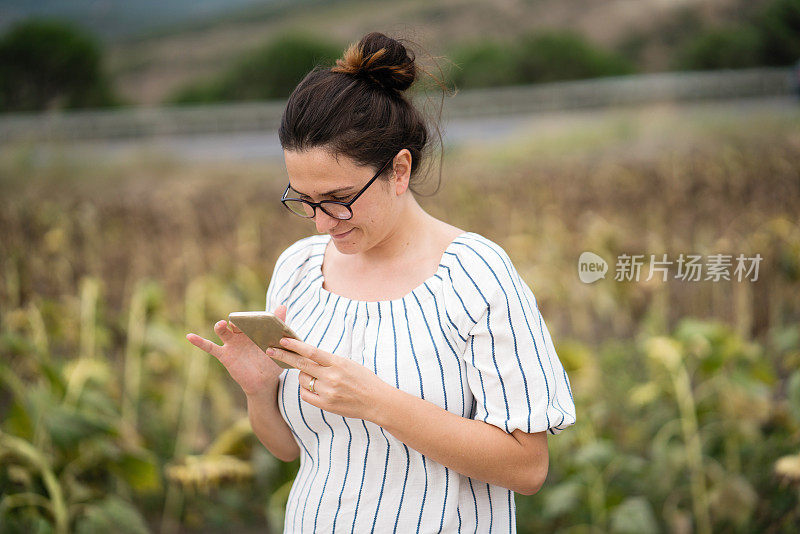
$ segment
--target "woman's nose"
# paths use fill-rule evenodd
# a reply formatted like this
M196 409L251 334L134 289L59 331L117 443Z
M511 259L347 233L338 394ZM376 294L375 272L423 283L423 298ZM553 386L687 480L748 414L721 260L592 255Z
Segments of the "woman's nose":
M332 217L327 214L321 209L317 208L314 218L316 227L319 233L328 233L331 228L335 227L339 220Z

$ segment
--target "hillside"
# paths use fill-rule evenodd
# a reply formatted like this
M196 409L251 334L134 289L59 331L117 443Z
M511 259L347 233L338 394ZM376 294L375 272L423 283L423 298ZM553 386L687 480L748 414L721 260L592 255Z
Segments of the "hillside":
M455 45L479 38L510 39L535 29L560 28L577 30L597 44L625 52L636 60L643 72L667 69L671 49L702 26L739 21L765 0L541 0L498 0L491 2L476 0L444 0L434 3L424 0L367 1L363 0L323 1L308 0L289 5L269 3L197 23L186 24L136 39L121 40L109 46L109 66L120 93L136 103L156 104L173 90L189 81L217 74L244 52L286 31L305 31L339 41L343 46L369 31L378 30L392 35L409 37L436 56L446 54Z

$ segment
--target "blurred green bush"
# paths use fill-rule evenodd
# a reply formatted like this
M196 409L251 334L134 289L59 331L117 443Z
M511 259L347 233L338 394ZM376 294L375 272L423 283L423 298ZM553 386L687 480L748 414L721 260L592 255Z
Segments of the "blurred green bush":
M167 101L174 103L195 103L284 98L289 96L296 85L312 67L320 63L332 65L335 59L341 55L342 46L312 36L296 33L288 33L271 41L248 54L218 77L206 81L194 82L176 91Z
M0 111L35 111L53 108L77 108L111 106L121 103L114 95L102 66L103 50L94 37L73 25L59 20L34 18L24 20L14 26L0 38Z
M707 30L696 36L676 52L675 67L680 70L704 70L746 68L760 65L762 56L762 37L756 28L746 26Z
M746 68L766 65L771 66L785 66L793 64L800 59L800 0L773 0L741 24L732 26L707 28L687 39L676 49L673 65L677 70L701 70Z
M468 43L458 46L449 55L458 68L451 68L448 75L451 82L461 88L495 86L581 79L634 73L634 65L618 54L600 49L575 32L550 30L528 34L515 42L501 43L486 40Z

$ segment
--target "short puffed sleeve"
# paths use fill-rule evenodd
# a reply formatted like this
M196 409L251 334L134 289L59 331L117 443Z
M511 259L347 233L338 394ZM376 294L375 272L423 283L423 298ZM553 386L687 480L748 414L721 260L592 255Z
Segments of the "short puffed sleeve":
M568 376L560 361L532 290L522 279L504 250L494 242L475 234L475 238L462 240L453 270L454 281L458 283L465 316L466 345L463 355L468 383L476 402L474 417L511 433L517 428L529 434L544 431L557 434L577 420Z

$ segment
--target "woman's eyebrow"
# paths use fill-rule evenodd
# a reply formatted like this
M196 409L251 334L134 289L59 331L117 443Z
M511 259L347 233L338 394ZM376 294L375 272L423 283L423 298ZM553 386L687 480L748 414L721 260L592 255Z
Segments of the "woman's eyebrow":
M320 196L330 196L334 195L338 193L348 192L352 191L353 187L349 186L335 189L324 193L321 193ZM300 194L306 196L310 196L294 188L290 183L289 185L291 189Z

